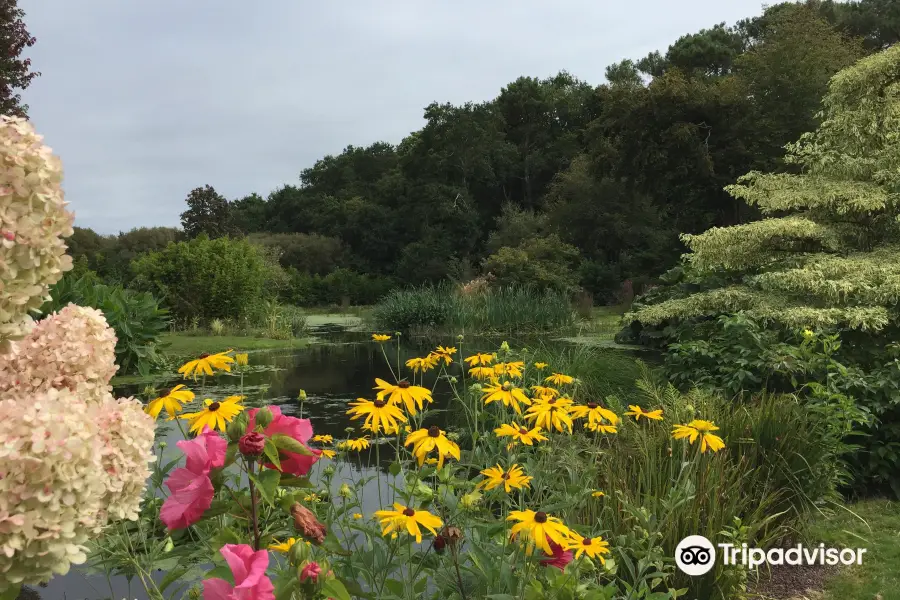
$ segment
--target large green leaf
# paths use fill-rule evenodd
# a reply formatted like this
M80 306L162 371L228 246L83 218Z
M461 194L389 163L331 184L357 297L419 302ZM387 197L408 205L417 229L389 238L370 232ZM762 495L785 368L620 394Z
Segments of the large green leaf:
M330 579L325 581L322 588L322 593L328 597L332 597L336 600L351 600L351 596L342 582L337 579Z
M250 475L250 478L254 483L260 495L265 502L274 508L276 506L275 501L275 493L278 487L280 479L280 472L268 469L254 475Z

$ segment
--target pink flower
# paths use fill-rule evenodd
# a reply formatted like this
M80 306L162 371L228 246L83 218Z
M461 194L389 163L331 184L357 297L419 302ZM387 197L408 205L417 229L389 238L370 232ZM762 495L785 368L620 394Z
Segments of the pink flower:
M312 426L308 419L300 419L282 414L279 406L268 406L274 418L262 433L268 438L279 433L290 437L306 446L313 433ZM280 450L281 459L280 464L282 472L298 476L307 474L322 452L317 449L310 449L315 456L308 456L284 450ZM253 431L255 427L255 417L259 409L251 409L248 413L248 422L247 431ZM266 467L271 469L275 468L273 464L265 463Z
M317 562L311 561L302 568L300 575L300 581L304 583L307 579L311 579L312 583L316 583L321 572L321 568Z
M211 469L224 466L227 442L216 433L207 427L202 433L192 440L181 440L176 444L186 455L186 466L175 470L164 483L171 493L161 507L160 518L170 530L185 528L197 522L211 505L215 491L209 476Z
M542 565L555 567L562 571L573 559L573 552L569 550L564 551L562 547L548 538L548 542L553 553L546 558L540 561Z
M203 580L203 600L274 600L274 587L271 581L265 574L269 561L268 552L264 550L254 552L251 547L245 544L238 545L228 544L221 548L220 552L228 564L234 576L235 585L233 586L223 579L215 578Z
M264 451L266 439L263 435L255 432L251 432L246 434L239 439L239 449L241 453L246 456L260 456Z

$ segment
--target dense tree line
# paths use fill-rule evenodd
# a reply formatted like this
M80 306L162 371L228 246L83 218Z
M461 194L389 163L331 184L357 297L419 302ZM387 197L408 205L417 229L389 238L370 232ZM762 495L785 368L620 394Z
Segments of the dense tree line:
M186 237L247 234L253 241L279 249L282 266L306 277L323 276L337 269L406 284L469 278L488 271L501 280L572 289L583 286L599 300L613 300L625 280L647 281L675 265L684 249L677 235L758 219L758 211L723 190L747 171L791 172L784 160L784 145L815 129L822 96L832 75L860 58L900 40L900 7L888 0L849 2L784 3L768 8L763 15L728 26L722 23L678 39L667 50L609 66L606 83L594 87L565 72L546 79L522 77L503 88L494 100L478 104L432 104L425 109L425 126L394 145L349 146L338 156L327 156L301 172L299 184L283 186L264 197L257 193L229 202L209 186L191 191L182 223ZM94 243L92 268L111 257Z

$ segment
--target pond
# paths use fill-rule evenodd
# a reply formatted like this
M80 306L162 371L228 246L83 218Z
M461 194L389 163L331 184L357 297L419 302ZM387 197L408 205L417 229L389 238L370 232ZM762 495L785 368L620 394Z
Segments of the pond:
M375 377L391 380L391 374L381 346L372 342L369 333L322 326L314 332L315 342L299 349L254 352L250 354L250 370L242 379L235 375L220 375L205 389L208 395L218 397L239 393L242 388L248 406L279 405L283 413L311 419L315 434L330 434L337 440L360 435L358 427L349 435L346 428L357 423L349 421L346 412L348 403L361 397L372 398ZM85 568L74 568L67 575L55 578L46 586L23 589L18 599L66 600L147 599L138 579L130 583L123 577L110 578L86 572ZM424 355L438 343L456 345L466 357L477 351L495 351L501 339L479 338L460 343L452 336L440 340L406 339L399 350L399 360ZM371 449L354 456L355 460L336 461L333 495L342 481L357 480L371 473L376 466L375 451ZM429 408L425 423L452 429L453 412L448 410L449 398L448 386L444 383L435 386L434 403ZM570 339L542 342L534 338L507 336L506 340L515 348L543 346L549 348L573 347ZM161 420L160 434L169 442L163 460L182 455L173 443L182 438L179 430ZM386 488L380 501L376 489L365 489L363 510L367 515L391 502ZM116 396L143 396L144 384L116 386ZM177 377L162 377L153 384L159 389L166 389L180 381ZM384 346L392 365L396 367L398 355L397 345ZM380 468L385 471L394 457L382 451ZM319 484L318 475L325 461L320 461L310 474L313 482ZM621 355L625 350L604 349L595 352ZM302 405L297 398L303 389L307 396ZM436 378L425 378L425 386L432 387Z

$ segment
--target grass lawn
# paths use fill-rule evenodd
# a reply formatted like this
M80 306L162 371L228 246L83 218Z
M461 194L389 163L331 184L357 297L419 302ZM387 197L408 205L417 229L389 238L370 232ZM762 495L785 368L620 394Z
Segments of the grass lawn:
M301 347L309 343L309 339L295 338L283 340L257 337L237 336L193 335L186 333L167 333L162 335L160 341L170 346L164 351L171 356L191 356L203 353L214 353L232 349L241 352L260 350Z
M858 516L842 511L829 518L824 518L813 527L810 539L825 542L825 546L867 548L862 565L842 568L839 573L825 582L823 600L885 600L900 599L900 501L872 500L855 504L848 507Z

